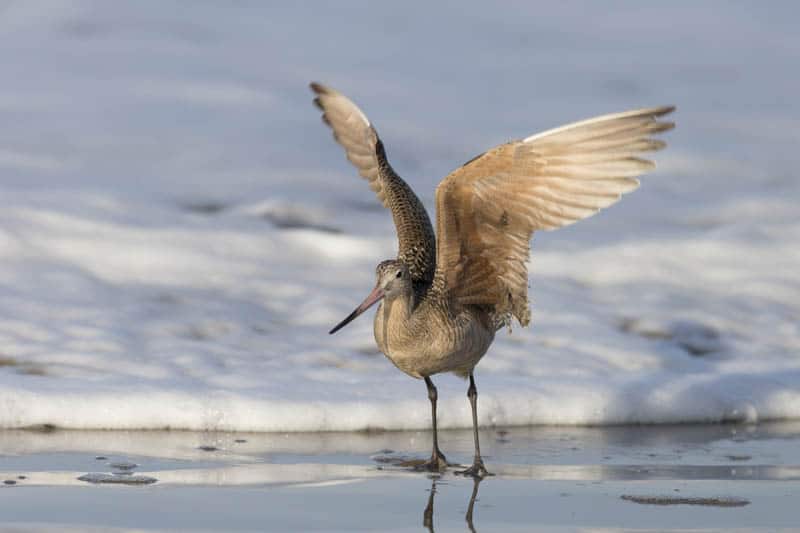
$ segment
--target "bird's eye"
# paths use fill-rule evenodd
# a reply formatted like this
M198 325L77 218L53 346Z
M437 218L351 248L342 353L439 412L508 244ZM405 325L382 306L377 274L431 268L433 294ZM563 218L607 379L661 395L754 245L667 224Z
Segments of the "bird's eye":
M402 276L402 271L398 271L396 275L396 278L401 278Z

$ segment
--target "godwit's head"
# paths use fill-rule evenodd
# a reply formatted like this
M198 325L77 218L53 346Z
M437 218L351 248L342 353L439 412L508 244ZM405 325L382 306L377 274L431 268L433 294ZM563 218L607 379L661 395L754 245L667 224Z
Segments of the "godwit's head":
M373 290L359 306L349 315L329 332L331 334L335 333L353 320L373 305L385 298L390 301L401 295L410 293L413 289L408 268L401 260L387 260L380 263L376 268L376 284Z

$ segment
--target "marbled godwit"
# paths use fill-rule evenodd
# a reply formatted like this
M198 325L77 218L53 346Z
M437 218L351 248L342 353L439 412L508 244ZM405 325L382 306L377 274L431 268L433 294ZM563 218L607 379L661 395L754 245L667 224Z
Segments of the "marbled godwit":
M344 147L346 154L392 214L399 242L398 258L381 262L376 268L377 284L364 301L329 333L336 332L380 300L374 323L374 336L380 350L404 373L425 381L431 405L433 440L432 458L424 465L431 470L443 470L448 464L438 445L436 419L437 391L430 376L451 371L470 380L467 394L471 405L475 454L472 466L459 473L480 477L488 474L480 454L477 421L477 393L473 371L493 340L495 332L515 319L525 327L530 319L527 297L529 243L535 230L551 230L579 221L616 202L621 195L639 187L636 177L655 167L651 161L637 157L642 152L660 150L666 144L649 136L671 129L675 124L657 120L675 109L669 105L601 116L557 128L490 149L449 174L439 184L435 193L437 240L425 208L411 189L391 168L378 134L363 112L343 94L314 82L315 104L323 111L322 120L333 129L335 139Z

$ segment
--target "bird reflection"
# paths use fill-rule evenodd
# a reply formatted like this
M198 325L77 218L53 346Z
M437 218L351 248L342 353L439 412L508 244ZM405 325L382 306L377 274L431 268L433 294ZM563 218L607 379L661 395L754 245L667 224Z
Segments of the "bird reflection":
M433 521L434 499L436 491L436 479L433 479L429 495L428 501L423 513L423 526L428 529L429 533L434 533Z
M434 523L433 523L435 495L437 491L437 485L438 477L433 477L431 487L427 503L423 513L423 525L430 533L434 533ZM468 528L472 533L476 533L473 521L473 516L474 506L477 499L479 487L482 480L480 477L473 477L473 486L467 509L465 516L465 520Z
M477 498L478 493L479 485L483 478L475 477L473 479L473 487L465 517L466 522L469 529L472 533L476 533L473 522L473 511L475 502Z

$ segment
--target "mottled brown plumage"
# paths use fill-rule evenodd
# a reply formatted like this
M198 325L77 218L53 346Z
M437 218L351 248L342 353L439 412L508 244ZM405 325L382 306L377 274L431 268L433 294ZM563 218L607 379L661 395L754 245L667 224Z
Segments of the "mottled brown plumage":
M312 82L316 103L323 111L323 120L333 129L335 138L393 216L400 246L397 259L379 264L375 289L355 311L330 332L337 331L376 302L381 302L374 321L375 340L383 353L403 372L425 380L433 411L434 447L428 468L441 469L447 464L438 447L436 433L436 390L429 376L442 372L454 372L470 379L468 394L472 406L476 459L464 473L476 476L486 475L478 445L476 408L477 394L472 370L490 346L496 330L514 318L523 325L529 324L527 260L533 231L556 229L587 217L617 201L621 195L639 187L636 177L655 167L651 161L639 157L640 153L662 149L666 144L649 136L673 128L674 124L657 120L675 109L671 106L657 107L606 115L575 123L495 147L473 159L444 178L436 190L436 240L427 213L416 195L390 166L377 132L360 109L340 92Z
M344 147L348 158L356 167L362 177L366 178L382 204L391 211L397 231L399 248L397 257L406 264L415 282L428 283L432 282L435 266L435 241L433 229L424 206L406 183L395 172L388 161L381 140L367 118L355 104L336 91L317 83L312 83L311 88L318 95L313 102L324 111L323 121L332 128L336 141Z

